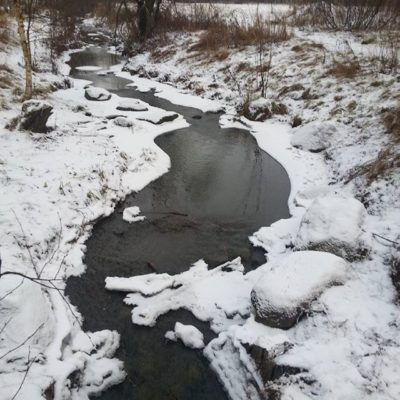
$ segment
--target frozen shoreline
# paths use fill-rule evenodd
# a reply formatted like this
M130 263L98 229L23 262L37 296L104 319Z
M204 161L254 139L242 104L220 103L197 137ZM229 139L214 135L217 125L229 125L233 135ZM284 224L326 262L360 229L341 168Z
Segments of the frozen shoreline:
M94 221L113 212L115 204L130 192L139 190L168 170L170 159L154 143L155 136L186 125L182 118L160 127L134 119L133 131L108 122L105 129L102 120L120 100L115 96L106 104L88 102L83 96L85 82L76 80L74 88L56 92L49 97L56 107L50 124L55 128L43 141L43 136L4 131L0 135L2 146L0 156L2 177L9 190L0 198L1 210L2 268L27 273L33 268L27 249L33 249L33 263L44 271L46 277L62 277L83 272L84 245ZM303 368L307 373L287 377L278 383L284 399L316 398L393 398L400 392L399 371L398 308L394 304L394 290L389 277L389 267L384 261L389 251L384 244L374 241L370 258L354 262L349 281L344 286L329 288L313 306L311 315L289 331L268 328L247 317L251 311L250 290L268 265L244 276L239 262L232 262L232 271L210 272L201 262L202 284L206 287L215 280L218 291L221 278L227 290L222 293L198 288L199 301L193 303L192 312L199 312L205 301L209 306L198 318L212 320L220 336L203 350L233 399L261 398L263 383L251 357L243 350L243 344L257 345L273 353L275 363ZM10 309L15 315L6 336L0 345L4 352L21 342L43 323L36 337L11 355L17 360L12 363L2 360L1 393L6 397L12 395L23 377L29 355L37 360L30 370L21 395L29 393L31 398L41 398L43 391L54 385L56 396L83 399L123 379L122 364L112 357L118 345L118 333L106 331L91 334L91 341L82 333L68 307L55 290L46 295L38 288L26 282L8 298L9 308L2 309L2 319L6 320ZM292 217L260 229L251 239L253 243L266 249L270 262L290 252L289 246L295 238L303 215L314 199L320 195L337 194L347 197L358 193L356 188L332 183L335 165L327 165L323 153L312 153L291 147L292 131L287 121L253 122L242 119L261 148L282 164L290 176L291 190L289 205ZM111 70L145 90L153 87L162 92L158 95L178 104L189 104L204 111L215 111L228 104L184 94L170 86L119 72L120 66L112 66ZM366 230L391 237L398 233L392 226L400 222L400 210L383 207L383 213L368 216ZM341 125L336 140L340 141L347 134L344 146L333 144L330 153L343 160L341 168L345 169L361 159L358 155L352 159L343 149L352 144L353 137L350 129ZM232 111L221 118L221 126L244 126L237 121ZM140 301L143 307L148 307L140 288L128 297L130 304ZM71 374L77 371L82 377L83 386L74 389L69 386ZM191 290L196 283L192 278L185 281L178 303L186 301L185 293ZM2 279L0 290L6 292L19 285L19 281ZM0 114L1 124L17 113L14 108ZM22 301L27 296L42 306L39 314L35 306ZM386 205L395 197L396 190L386 191ZM164 305L155 303L154 312L168 312ZM305 386L306 379L315 379L315 385ZM293 345L288 351L280 350L285 343ZM161 291L160 298L177 295ZM376 137L371 143L381 145L382 141ZM211 304L213 299L221 308L216 309ZM370 145L368 155L376 152ZM85 107L80 111L73 111L78 106ZM249 379L257 383L248 387ZM94 344L101 344L94 353ZM184 273L175 278L184 278Z

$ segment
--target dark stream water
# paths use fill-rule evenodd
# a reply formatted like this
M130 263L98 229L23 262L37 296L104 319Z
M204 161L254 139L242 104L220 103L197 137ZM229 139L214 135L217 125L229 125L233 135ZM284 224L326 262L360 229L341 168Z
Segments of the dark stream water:
M286 171L267 154L259 149L253 137L246 130L232 129L221 129L218 123L220 114L204 113L189 107L178 106L157 97L151 92L143 93L125 86L129 81L110 75L100 76L93 72L78 71L75 67L83 65L97 65L106 68L118 62L118 57L107 53L104 48L92 47L84 51L71 55L72 77L86 79L121 96L138 98L152 105L182 114L192 126L160 136L155 142L170 156L172 165L169 172L150 184L141 192L130 195L111 216L97 223L87 244L86 262L87 270L83 277L69 279L66 293L85 318L84 328L88 330L115 329L121 334L121 345L117 356L124 361L128 377L124 383L105 392L100 399L156 400L160 399L189 400L206 400L227 399L226 395L201 352L187 349L179 343L168 342L163 338L166 331L172 329L176 321L197 326L204 333L207 344L214 336L207 324L196 320L188 311L177 311L161 317L154 328L134 326L131 322L130 308L123 304L123 294L105 291L104 280L107 276L131 276L156 272L180 273L202 257L212 267L241 255L246 268L254 268L264 261L263 252L250 245L248 236L261 227L288 216L287 202L290 188ZM139 206L147 220L129 225L122 220L122 210L129 206Z

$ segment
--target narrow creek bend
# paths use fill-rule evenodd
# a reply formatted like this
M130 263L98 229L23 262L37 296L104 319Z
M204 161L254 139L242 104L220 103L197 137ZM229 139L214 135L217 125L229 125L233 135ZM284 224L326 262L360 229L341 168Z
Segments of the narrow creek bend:
M91 47L71 56L71 77L86 79L123 97L139 98L153 106L176 112L184 116L191 126L158 137L156 142L171 158L171 168L169 172L150 184L140 192L128 196L112 215L97 223L88 242L85 260L87 271L82 277L68 279L67 295L84 317L84 330L116 329L121 335L121 345L116 357L124 361L128 376L125 382L103 393L100 399L159 399L198 400L227 399L226 395L201 352L188 349L179 343L169 342L164 338L165 332L172 329L176 321L197 326L204 333L206 344L214 337L207 324L196 320L189 312L181 310L162 316L153 329L132 325L130 314L131 309L123 304L124 294L106 291L104 281L107 276L132 276L156 272L179 273L189 268L192 263L202 258L212 267L241 255L246 268L253 268L264 262L263 251L251 246L248 237L261 227L288 216L287 201L290 189L288 177L281 165L260 149L255 140L247 131L238 129L221 129L219 125L220 114L204 113L192 108L175 105L157 97L151 92L142 93L126 86L128 81L110 74L101 76L96 73L77 70L77 66L96 65L106 68L118 61L117 56L108 54L105 48ZM129 206L139 206L146 221L129 224L122 220L122 210Z

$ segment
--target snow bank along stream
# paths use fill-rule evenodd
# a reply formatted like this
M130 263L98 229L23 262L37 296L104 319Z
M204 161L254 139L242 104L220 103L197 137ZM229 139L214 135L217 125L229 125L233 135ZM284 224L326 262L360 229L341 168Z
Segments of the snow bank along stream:
M91 80L95 86L104 88L121 96L139 99L151 105L183 115L191 126L158 137L156 142L171 158L171 170L139 192L128 197L111 216L97 223L87 244L86 262L87 270L83 276L69 279L67 292L72 304L76 305L85 318L84 330L116 329L121 335L121 345L117 356L124 361L128 377L124 383L103 393L101 399L225 399L226 395L201 352L184 347L180 342L169 341L163 337L169 331L174 331L175 322L196 326L203 333L205 345L215 336L206 323L198 321L187 311L175 311L160 318L154 328L132 325L130 307L122 305L123 294L105 291L105 278L109 276L128 277L152 273L178 274L186 270L201 258L210 266L216 266L240 256L248 270L264 262L263 252L250 245L248 237L260 228L288 216L287 200L290 188L288 176L282 166L259 148L254 138L246 131L236 128L220 128L220 113L205 113L193 108L175 105L148 92L140 92L127 85L128 81L111 73L98 72L94 67L99 66L104 70L118 61L117 57L98 47L90 47L71 56L71 77ZM138 207L145 219L131 224L123 220L123 211L128 207ZM121 110L110 110L110 118L121 118L115 123L124 123L126 119L115 115L128 117L133 111L126 111L129 101L125 101ZM127 128L127 135L133 134Z

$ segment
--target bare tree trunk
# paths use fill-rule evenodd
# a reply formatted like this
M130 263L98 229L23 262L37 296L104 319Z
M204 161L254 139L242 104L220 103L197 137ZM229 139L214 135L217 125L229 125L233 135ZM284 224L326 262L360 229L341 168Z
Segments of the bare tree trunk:
M23 54L25 65L25 87L24 100L31 99L33 94L32 69L32 62L30 46L29 42L28 42L24 26L24 22L22 8L20 0L13 0L14 11L16 20L17 22L19 38L20 38L20 43Z

